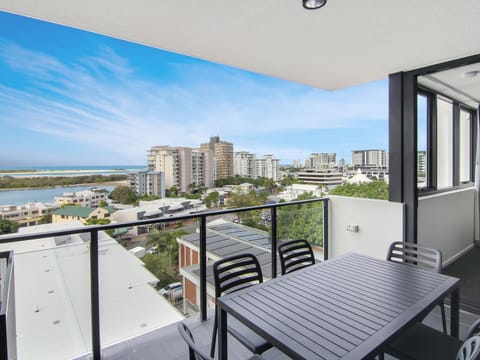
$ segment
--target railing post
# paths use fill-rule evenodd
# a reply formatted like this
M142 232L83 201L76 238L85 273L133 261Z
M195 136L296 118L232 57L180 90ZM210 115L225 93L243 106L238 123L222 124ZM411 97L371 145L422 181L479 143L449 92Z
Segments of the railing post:
M274 279L277 275L277 260L276 262L277 254L277 208L272 206L271 211L271 264L272 273L271 275Z
M92 230L90 240L90 272L91 294L91 315L92 337L92 344L93 360L100 360L101 358L100 324L99 300L99 274L98 251L98 230Z
M199 253L200 261L200 313L202 322L207 320L207 285L206 276L207 252L206 220L206 216L202 215L200 218L200 244L199 248L200 254Z
M328 226L329 218L329 208L328 206L329 200L327 199L323 201L323 215L324 213L323 220L323 239L324 257L324 261L328 260L329 254L329 230Z

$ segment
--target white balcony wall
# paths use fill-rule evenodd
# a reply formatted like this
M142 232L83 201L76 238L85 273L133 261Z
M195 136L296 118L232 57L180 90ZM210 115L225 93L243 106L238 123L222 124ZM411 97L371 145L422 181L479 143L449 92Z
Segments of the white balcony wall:
M357 252L379 258L385 258L389 244L394 241L402 241L404 235L403 218L404 206L400 203L396 203L380 200L335 196L330 196L329 211L329 254L330 258L338 256L348 252ZM350 226L358 226L358 232L353 232L346 229Z
M418 207L418 244L425 246L439 249L442 253L444 266L454 260L473 247L475 220L474 202L476 190L472 187L466 189L426 196L419 198Z

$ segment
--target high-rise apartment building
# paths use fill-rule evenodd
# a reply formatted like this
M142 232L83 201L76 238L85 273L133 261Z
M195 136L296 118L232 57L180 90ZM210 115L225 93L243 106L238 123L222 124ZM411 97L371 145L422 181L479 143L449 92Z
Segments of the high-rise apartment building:
M229 142L224 141L220 141L215 144L215 149L214 151L216 163L216 179L222 179L234 176L233 161L233 144Z
M272 155L266 155L261 159L256 159L255 163L256 165L256 171L255 178L259 178L259 177L271 179L275 181L280 181L279 161L278 159L274 159Z
M255 154L244 151L239 152L234 152L234 176L238 176L251 178L255 178L255 161L256 157Z
M330 165L334 165L336 162L336 153L312 153L309 157L308 162L308 166L306 167L313 169L319 169L328 167Z
M257 159L255 154L244 151L234 153L234 175L256 179L261 177L275 180L276 181L280 180L279 161L278 159L274 159L272 155L265 155L263 158Z
M386 150L371 149L367 150L356 150L352 151L352 166L361 167L366 167L387 168L387 155L385 151Z
M158 196L161 198L165 198L165 177L163 172L158 171L154 171L144 170L145 171L140 171L129 174L130 188L138 195L153 195Z
M193 187L204 186L211 186L211 175L205 167L206 162L209 166L211 162L210 156L202 154L201 150L188 147L155 146L151 148L148 154L148 163L150 171L159 171L164 173L166 188L176 187L179 192L189 192Z

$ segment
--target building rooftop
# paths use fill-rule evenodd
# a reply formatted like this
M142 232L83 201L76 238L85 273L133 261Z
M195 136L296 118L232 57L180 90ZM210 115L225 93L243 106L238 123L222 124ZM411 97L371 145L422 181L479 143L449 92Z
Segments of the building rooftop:
M76 234L54 238L49 238L0 244L0 251L13 249L15 254L15 298L18 357L26 359L62 359L78 357L89 353L91 348L91 322L90 297L89 242L82 236ZM156 284L158 279L148 272L141 261L101 231L99 237L100 314L102 326L102 343L106 346L112 345L176 322L185 318L167 300L160 296L152 284ZM63 224L52 224L22 228L21 233L33 233L80 227L80 222Z

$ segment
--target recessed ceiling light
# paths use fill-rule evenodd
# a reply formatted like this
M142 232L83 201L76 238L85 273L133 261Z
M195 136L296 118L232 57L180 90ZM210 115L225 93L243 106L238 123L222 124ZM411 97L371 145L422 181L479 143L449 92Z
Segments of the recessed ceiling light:
M322 7L326 4L327 0L303 0L303 7L306 9L310 10L317 9Z
M465 77L468 78L472 78L478 76L480 76L480 70L472 70L474 71L469 71L464 74Z

